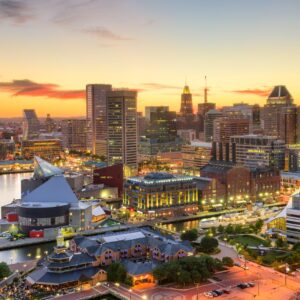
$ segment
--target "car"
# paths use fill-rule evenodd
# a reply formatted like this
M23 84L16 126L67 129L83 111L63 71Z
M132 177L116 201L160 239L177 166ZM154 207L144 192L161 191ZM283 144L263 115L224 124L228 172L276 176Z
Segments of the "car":
M236 286L240 288L240 289L244 289L248 287L248 285L244 283L241 283Z
M229 288L221 290L224 291L222 292L226 294L230 294L230 292L231 292Z
M205 292L203 293L205 297L209 298L213 298L214 297L212 293L210 292Z
M255 285L255 283L253 282L248 282L248 284L250 287L254 287Z
M219 296L223 295L224 294L223 290L219 289L220 290L213 290L213 292L214 292Z
M213 297L217 297L220 295L214 290L210 292L213 296Z

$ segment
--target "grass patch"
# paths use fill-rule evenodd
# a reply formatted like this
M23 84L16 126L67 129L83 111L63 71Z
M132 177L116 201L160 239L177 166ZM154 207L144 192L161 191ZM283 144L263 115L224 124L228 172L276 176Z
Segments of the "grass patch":
M263 239L254 236L248 235L240 235L238 236L234 236L230 237L230 240L245 246L247 245L250 246L258 246L262 245L264 246L268 246L268 242Z

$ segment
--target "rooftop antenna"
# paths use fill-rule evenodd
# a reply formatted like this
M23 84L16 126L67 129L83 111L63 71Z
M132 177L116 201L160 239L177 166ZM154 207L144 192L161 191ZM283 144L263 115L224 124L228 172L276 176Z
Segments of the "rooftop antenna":
M207 103L207 94L208 90L207 85L207 77L205 74L205 81L204 96L204 103Z

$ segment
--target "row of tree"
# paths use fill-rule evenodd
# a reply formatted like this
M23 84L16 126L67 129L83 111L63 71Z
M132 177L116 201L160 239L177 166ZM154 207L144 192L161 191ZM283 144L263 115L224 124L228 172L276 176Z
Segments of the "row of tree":
M154 276L160 284L165 283L175 283L184 286L192 284L204 282L213 275L215 271L222 270L224 269L222 261L213 258L207 255L202 255L204 256L194 257L192 256L183 258L179 260L166 263L159 265L153 272Z

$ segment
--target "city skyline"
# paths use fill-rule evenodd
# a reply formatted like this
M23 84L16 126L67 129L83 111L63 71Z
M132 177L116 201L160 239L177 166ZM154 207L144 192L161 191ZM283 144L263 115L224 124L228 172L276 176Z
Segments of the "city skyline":
M137 1L133 0L117 1L58 1L45 2L33 0L26 1L9 1L1 0L0 5L0 36L2 41L0 57L2 62L0 74L0 117L21 117L23 108L34 108L39 117L45 117L48 112L55 117L84 116L86 112L85 93L86 84L101 83L138 90L138 111L144 111L144 106L168 104L171 110L179 111L181 94L186 80L193 95L194 112L198 103L204 102L204 76L208 77L208 101L215 102L219 107L239 102L264 105L273 86L280 84L286 85L293 97L296 104L300 104L300 90L297 85L300 63L297 58L300 47L298 39L300 28L300 22L297 14L300 4L293 1L273 1L267 0L246 2L226 1L226 4L215 1L189 1L184 3L180 1Z

